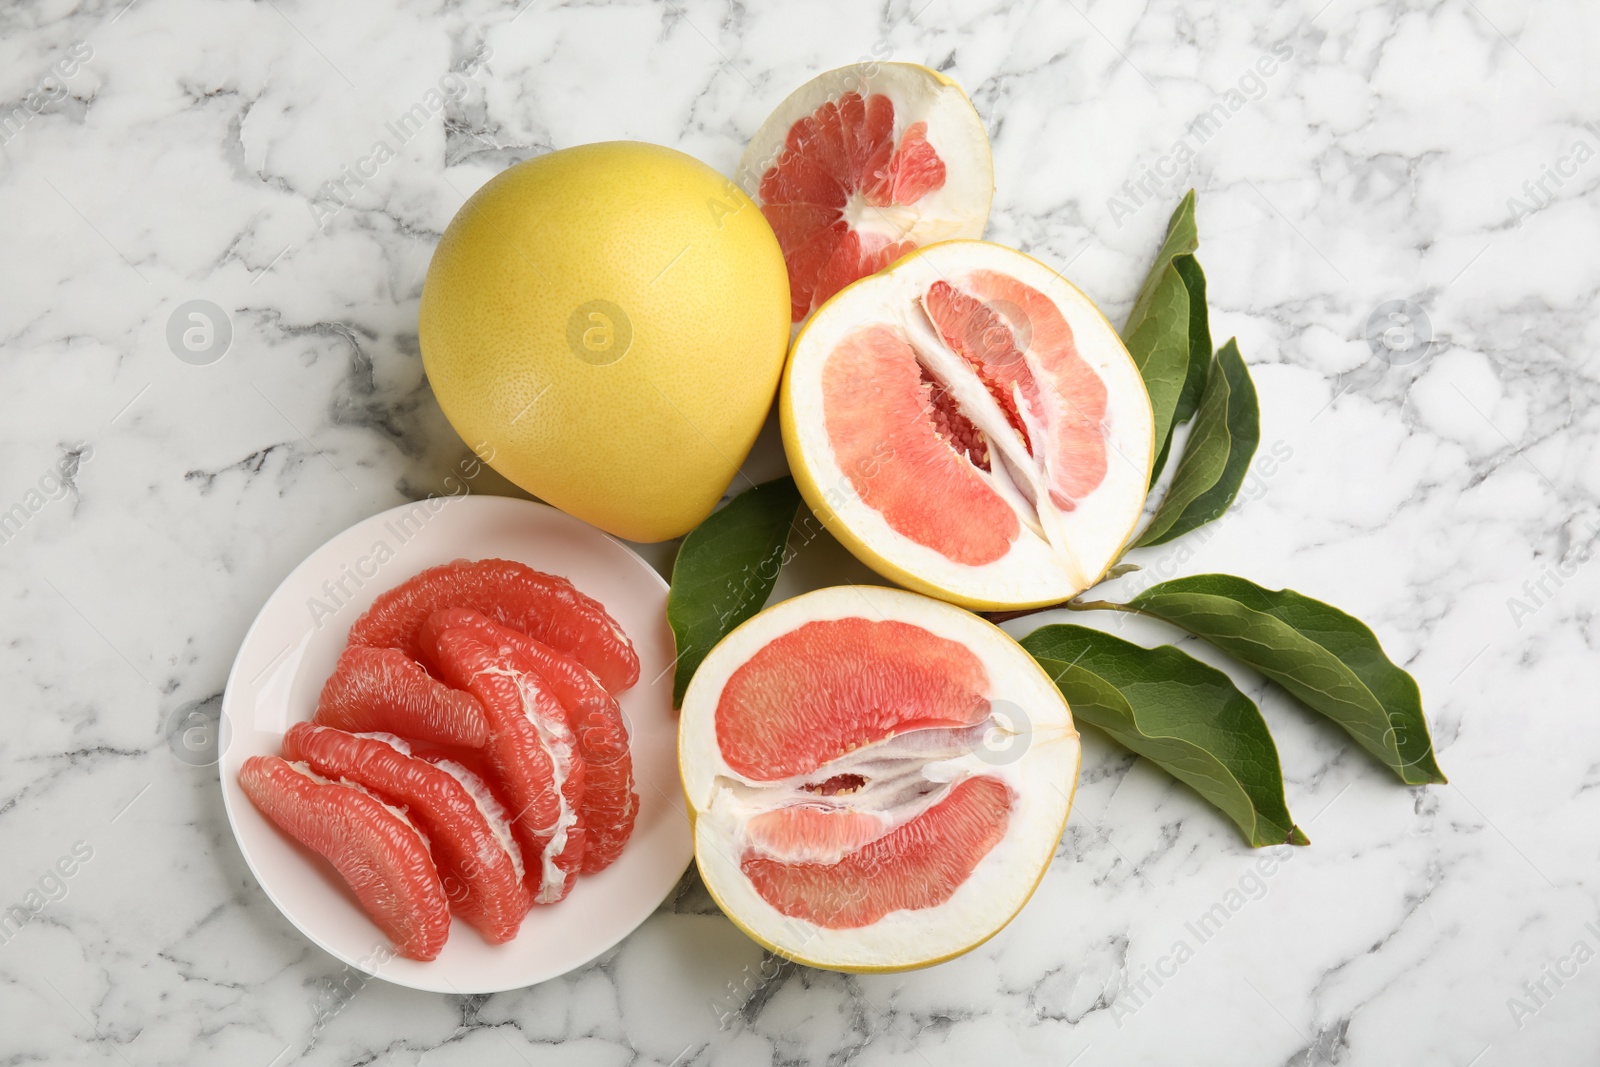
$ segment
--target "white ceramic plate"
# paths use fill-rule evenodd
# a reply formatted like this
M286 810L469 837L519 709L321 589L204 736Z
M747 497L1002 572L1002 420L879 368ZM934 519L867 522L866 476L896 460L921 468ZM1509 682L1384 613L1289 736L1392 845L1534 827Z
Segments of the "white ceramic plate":
M692 842L676 765L677 718L671 707L673 642L665 615L667 585L649 564L609 536L551 507L513 498L467 496L426 500L375 515L332 538L296 568L270 597L246 636L228 679L222 710L220 775L227 814L246 861L272 901L312 942L361 971L410 988L442 992L486 993L518 988L556 977L595 959L637 927L665 898L692 860ZM640 682L618 698L629 725L640 810L632 837L619 860L600 874L581 876L566 901L532 909L513 942L493 947L460 919L453 922L448 942L438 959L424 963L394 956L390 944L327 862L286 836L255 809L238 786L238 770L248 756L279 753L287 725L312 717L318 693L344 647L349 626L383 592L428 567L461 558L509 558L564 577L604 604L631 637L641 662Z

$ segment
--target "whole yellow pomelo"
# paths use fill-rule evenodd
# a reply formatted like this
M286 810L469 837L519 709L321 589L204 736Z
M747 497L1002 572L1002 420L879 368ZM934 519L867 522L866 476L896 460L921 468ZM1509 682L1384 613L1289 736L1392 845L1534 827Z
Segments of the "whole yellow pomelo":
M625 539L655 542L684 534L712 511L746 456L774 399L791 330L787 273L778 241L758 208L735 184L696 159L670 148L635 142L606 142L564 149L515 165L488 182L455 214L433 255L420 301L419 330L424 367L445 415L470 447L514 483L559 508Z

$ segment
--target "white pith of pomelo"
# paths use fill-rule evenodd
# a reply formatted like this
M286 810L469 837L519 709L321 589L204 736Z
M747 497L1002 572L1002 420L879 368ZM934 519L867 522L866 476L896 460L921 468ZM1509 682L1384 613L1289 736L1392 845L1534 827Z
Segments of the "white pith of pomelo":
M709 890L729 919L764 946L806 965L848 971L895 971L929 965L968 951L1002 929L1027 901L1054 855L1075 791L1081 749L1070 711L1048 675L1005 632L959 608L915 594L873 585L824 588L780 603L744 623L714 648L699 668L685 696L680 725L680 767L691 813L698 867ZM989 820L972 833L984 843L963 845L937 827L964 827L986 812ZM873 912L907 895L933 895L923 905ZM979 805L957 803L974 797L1003 798L1003 816ZM958 721L936 711L963 708ZM930 869L946 886L931 890Z
M861 560L898 584L972 608L988 610L1039 606L1067 600L1098 580L1120 555L1143 509L1154 455L1153 416L1141 375L1116 332L1089 299L1050 267L1016 250L982 241L952 241L925 248L840 292L811 318L793 344L779 401L787 459L807 502L829 528ZM1038 403L1018 394L1018 384L989 386L937 329L925 300L933 291L971 298L971 320L1001 325L981 332L982 344L1012 345L1006 366L1024 372ZM981 471L942 426L933 391L939 389L967 423L991 469ZM908 396L918 372L928 379L922 408ZM1015 414L1009 417L996 397L1010 394Z
M938 241L982 237L993 195L993 169L987 134L968 97L952 80L928 68L909 63L869 62L835 69L810 80L786 98L755 132L735 172L735 181L756 201L778 235L789 271L793 320L798 323L842 286L884 267L907 252ZM855 240L852 252L838 241ZM833 264L819 272L818 263Z

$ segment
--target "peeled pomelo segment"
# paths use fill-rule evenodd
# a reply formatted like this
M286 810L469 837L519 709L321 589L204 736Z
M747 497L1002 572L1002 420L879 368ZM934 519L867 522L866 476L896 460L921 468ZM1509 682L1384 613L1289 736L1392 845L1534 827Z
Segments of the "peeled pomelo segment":
M928 122L914 122L903 133L887 172L865 191L869 202L876 204L914 204L926 194L943 187L947 171L945 163L927 139Z
M967 647L906 622L851 617L808 622L772 640L732 672L715 710L716 736L723 760L737 774L751 781L773 781L809 774L856 749L901 733L937 727L968 727L989 718L988 679L982 663Z
M949 795L919 818L849 854L831 866L814 863L781 863L752 851L741 860L741 869L764 898L780 913L830 929L856 928L878 921L890 912L923 910L946 903L1006 833L1011 800L1008 786L997 778L979 776L966 779L952 788Z
M571 582L508 559L487 559L475 561L460 560L426 570L379 596L370 609L351 627L349 644L393 648L420 659L417 637L421 625L434 611L456 607L472 608L500 624L527 634L581 662L612 693L624 691L638 680L638 657L625 633L599 602L581 593Z
M446 895L455 911L494 944L504 943L516 935L529 904L520 850L513 837L510 817L481 780L461 764L443 758L436 762L414 756L405 740L388 734L358 734L303 722L292 725L283 738L284 758L303 763L325 778L356 784L392 804L403 806L411 820L424 832Z
M426 840L404 814L357 787L326 780L306 767L272 756L254 756L243 762L239 779L241 788L259 810L293 838L325 857L347 882L365 911L393 942L400 955L424 961L436 958L448 937L450 916L447 897Z
M1154 453L1153 419L1142 379L1120 338L1086 297L1048 267L1016 251L983 242L952 241L921 249L832 299L797 336L785 374L780 413L790 466L809 505L858 557L898 583L975 608L1002 609L1062 602L1088 587L1115 562L1141 514Z
M929 964L970 949L1000 929L1024 903L1053 855L1069 807L1080 751L1070 714L1051 680L1015 642L997 628L949 604L882 587L831 587L781 602L736 629L707 656L685 695L680 727L679 762L693 817L697 862L712 896L735 923L775 951L812 966L854 970L892 970ZM1016 748L990 746L993 733L1010 729Z
M922 296L922 305L945 343L971 366L1005 415L1012 428L1025 438L1026 430L1021 413L1022 405L1038 408L1037 388L1010 326L997 312L976 298L941 280L934 283Z
M831 246L831 253L819 271L813 291L813 306L819 306L846 286L860 278L883 269L902 255L915 249L917 245L908 241L894 241L879 235L862 235L852 230L845 230Z
M846 285L883 268L901 255L934 241L982 235L994 187L987 135L969 101L956 85L932 70L911 64L874 62L841 68L816 77L786 98L754 135L735 174L740 185L757 201L778 237L789 273L793 319L797 324Z
M850 334L829 354L822 372L825 429L834 460L858 498L898 534L930 547L954 562L977 567L1003 558L1022 530L1015 510L980 473L987 460L987 443L965 415L949 400L943 386L929 378L907 339L886 325L873 325Z
M425 631L431 645L422 651L448 682L473 694L483 706L490 733L484 750L500 790L512 807L513 826L527 870L527 881L535 903L553 903L567 896L582 865L586 835L580 818L585 770L560 703L538 675L520 668L509 654L484 642L469 630Z
M886 829L884 820L871 813L844 808L809 804L796 805L762 811L750 817L745 826L747 839L759 855L790 863L836 863L845 856L884 836Z
M441 631L456 629L471 633L484 643L514 656L519 669L533 672L543 679L565 710L577 752L586 768L580 818L586 837L582 870L588 874L604 869L619 856L632 831L640 802L634 788L628 734L617 702L582 665L527 635L498 625L471 609L451 609L431 614L421 630L421 643L427 648Z
M1108 394L1106 385L1079 355L1072 330L1059 308L1043 293L1012 276L997 271L979 269L970 274L969 283L984 305L1026 325L1029 338L1018 374L1026 376L1033 386L1022 391L1031 453L1042 459L1050 499L1061 509L1068 510L1099 486L1108 471L1106 418Z
M489 732L482 708L474 697L443 684L399 649L358 646L346 647L320 694L313 720L318 724L354 732L367 731L389 732L428 742L474 748L484 745Z

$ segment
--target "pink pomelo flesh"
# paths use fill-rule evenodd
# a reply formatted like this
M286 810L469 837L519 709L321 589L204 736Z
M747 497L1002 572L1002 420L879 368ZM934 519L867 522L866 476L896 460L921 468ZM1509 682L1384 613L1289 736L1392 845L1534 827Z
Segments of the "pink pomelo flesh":
M321 779L302 764L292 764L275 756L250 756L239 771L239 785L255 806L282 830L328 860L346 882L365 911L393 942L401 955L423 961L437 958L448 936L450 921L448 899L426 841L409 821L360 788Z
M1079 353L1067 318L1048 296L1007 273L981 269L926 285L909 311L931 328L907 332L886 315L886 321L863 325L844 336L828 354L821 371L825 429L837 463L857 495L898 534L956 563L979 567L1004 558L1026 525L1039 530L1041 508L1067 514L1104 481L1108 471L1107 386ZM1000 418L985 418L978 396L990 399ZM966 379L982 390L958 387L952 376Z
M791 126L779 156L760 178L759 195L762 210L778 237L789 271L793 321L798 322L849 283L877 271L918 246L915 241L895 240L851 227L850 210L914 204L946 183L945 164L928 140L926 122L911 122L896 139L895 103L885 94L848 92L826 102Z
M786 915L833 929L855 928L876 922L892 911L925 909L945 903L964 882L978 864L1005 835L1012 798L1008 786L997 778L971 777L954 786L946 797L921 816L829 865L810 863L780 863L756 854L745 857L740 867L765 900Z
M514 560L484 559L475 561L461 560L427 569L379 596L350 629L349 645L397 649L414 658L420 658L419 630L433 611L469 607L505 627L521 631L582 663L612 694L623 691L638 681L638 657L622 628L599 602L581 592L566 578L541 572Z
M450 629L465 630L516 661L518 667L541 678L563 706L585 774L580 820L587 837L582 861L584 874L603 870L619 857L631 834L640 803L634 787L628 734L617 702L579 662L520 632L498 625L471 609L451 609L434 613L424 622L419 639L423 647L433 647L439 634Z
M972 726L988 718L988 677L980 660L968 648L911 623L850 617L807 623L771 641L734 672L723 691L716 713L717 736L724 760L737 773L751 781L774 781L811 773L860 746L916 729Z
M982 661L967 646L905 621L850 617L806 622L765 644L730 674L715 708L715 734L723 761L738 780L726 784L747 812L737 844L739 868L764 900L784 915L836 930L875 923L890 912L934 907L947 901L1006 833L1014 793L1002 778L963 761L991 720L990 681ZM924 774L932 762L951 768L948 774Z

